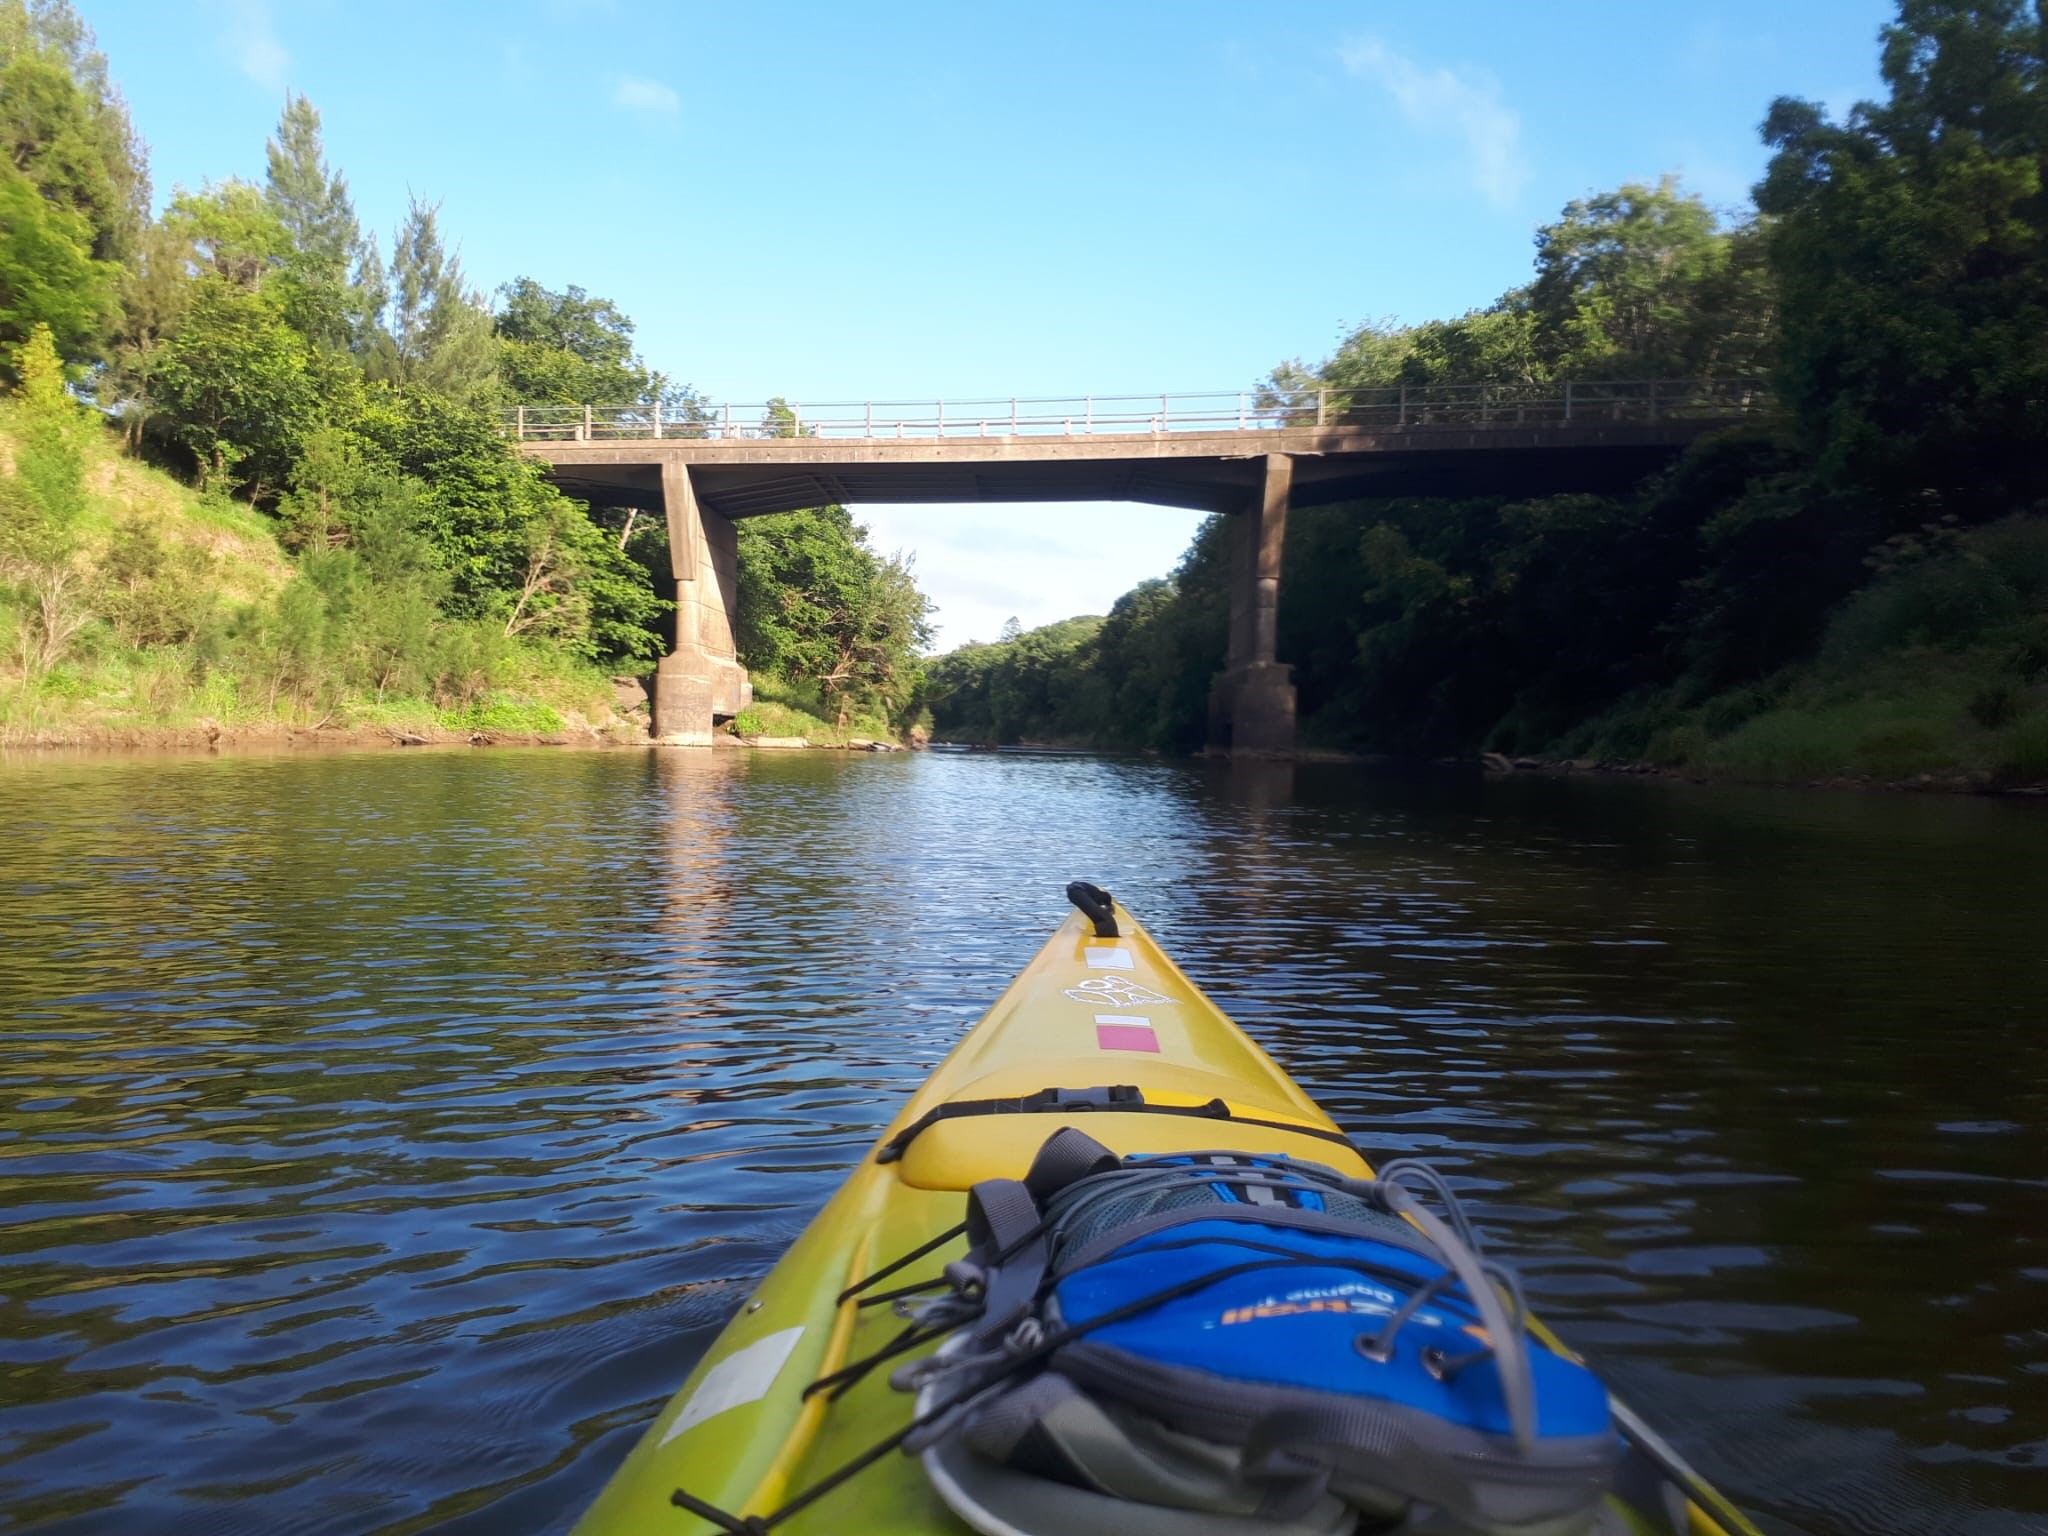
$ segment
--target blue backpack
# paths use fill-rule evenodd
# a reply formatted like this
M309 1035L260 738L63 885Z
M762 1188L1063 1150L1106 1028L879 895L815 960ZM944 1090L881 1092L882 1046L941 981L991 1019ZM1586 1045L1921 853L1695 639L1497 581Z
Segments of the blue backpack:
M1482 1257L1469 1224L1437 1174L1422 1163L1394 1162L1369 1181L1294 1159L1223 1152L1122 1158L1068 1127L1049 1138L1024 1181L984 1181L969 1193L967 1258L947 1267L950 1292L918 1308L922 1322L952 1327L938 1353L896 1373L897 1385L917 1392L920 1428L912 1441L941 1497L976 1530L996 1536L1334 1536L1358 1527L1477 1536L1577 1536L1592 1529L1621 1450L1604 1387L1589 1371L1530 1337L1514 1280ZM1437 1195L1443 1216L1417 1200L1412 1185Z

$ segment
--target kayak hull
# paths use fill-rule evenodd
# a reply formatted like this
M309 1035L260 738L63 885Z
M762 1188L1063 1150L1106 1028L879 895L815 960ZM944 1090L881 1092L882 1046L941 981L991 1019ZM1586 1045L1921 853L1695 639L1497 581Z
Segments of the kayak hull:
M577 1525L577 1536L716 1532L720 1527L671 1503L675 1489L731 1515L767 1515L852 1461L909 1420L911 1400L887 1385L890 1361L837 1392L807 1387L880 1348L904 1326L888 1307L840 1299L841 1293L960 1222L968 1188L984 1178L1021 1177L1047 1136L1072 1124L1120 1154L1213 1150L1286 1154L1368 1178L1372 1170L1310 1098L1119 909L1119 937L1101 939L1078 913L1069 918L984 1017L948 1055L725 1329ZM893 1536L967 1531L935 1495L918 1461L890 1452L776 1525L777 1532ZM1754 1528L1709 1489L1689 1482L1680 1496L1659 1492L1646 1508L1614 1502L1607 1525L1614 1531L1673 1531L1673 1513L1697 1536L1752 1536ZM1050 1088L1102 1100L1114 1088L1137 1088L1146 1107L1025 1106ZM965 1245L957 1238L890 1275L877 1290L932 1279ZM899 1157L883 1150L915 1127Z

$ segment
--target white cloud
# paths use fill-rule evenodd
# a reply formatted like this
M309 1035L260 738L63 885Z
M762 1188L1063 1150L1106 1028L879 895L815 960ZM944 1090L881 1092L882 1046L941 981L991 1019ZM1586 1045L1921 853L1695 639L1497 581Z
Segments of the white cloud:
M228 0L223 8L226 19L222 40L241 72L251 80L275 94L285 90L291 57L276 37L268 0Z
M1371 36L1349 41L1341 51L1347 72L1386 91L1408 123L1418 128L1449 133L1464 141L1474 186L1493 204L1504 208L1513 205L1530 174L1522 152L1520 116L1502 101L1498 84L1489 74L1424 65Z
M675 90L660 82L625 76L614 87L611 99L613 104L622 109L651 117L674 117L680 112L680 98Z

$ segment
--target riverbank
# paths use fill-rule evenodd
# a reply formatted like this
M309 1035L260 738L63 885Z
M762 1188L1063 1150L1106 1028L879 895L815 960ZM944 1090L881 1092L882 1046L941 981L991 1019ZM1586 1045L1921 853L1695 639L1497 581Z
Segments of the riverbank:
M220 752L257 753L472 747L555 747L573 750L614 750L665 746L648 735L645 721L617 717L606 723L577 722L550 730L431 726L300 725L271 722L233 726L208 721L181 725L104 724L32 731L0 732L0 753L48 754L119 754L143 752ZM849 735L837 740L815 740L800 736L740 735L722 732L715 735L710 750L867 752L890 753L916 749L902 742Z
M1666 765L1644 761L1513 758L1488 752L1476 764L1489 775L1563 777L1594 775L1648 777L1699 785L1720 784L1921 793L2026 797L2048 797L2048 779L2029 782L2007 782L1988 772L1961 770L1919 773L1909 777L1891 778L1871 775L1841 774L1803 779L1748 775L1732 771L1711 772L1692 767Z

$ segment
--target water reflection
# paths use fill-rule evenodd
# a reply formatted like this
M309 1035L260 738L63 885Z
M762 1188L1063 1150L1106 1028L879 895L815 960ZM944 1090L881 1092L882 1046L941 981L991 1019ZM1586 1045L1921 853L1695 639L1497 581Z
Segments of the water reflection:
M1552 1320L1712 1472L1786 1531L1979 1533L2040 1528L2048 1437L2048 1160L2043 1157L2048 829L2036 806L1607 784L1368 778L1351 769L1051 759L528 753L0 763L0 988L10 1032L0 1071L0 1509L9 1525L63 1531L545 1529L563 1525L881 1123L1043 938L1066 878L1093 877L1139 909L1178 957L1377 1153L1419 1151L1449 1166Z

